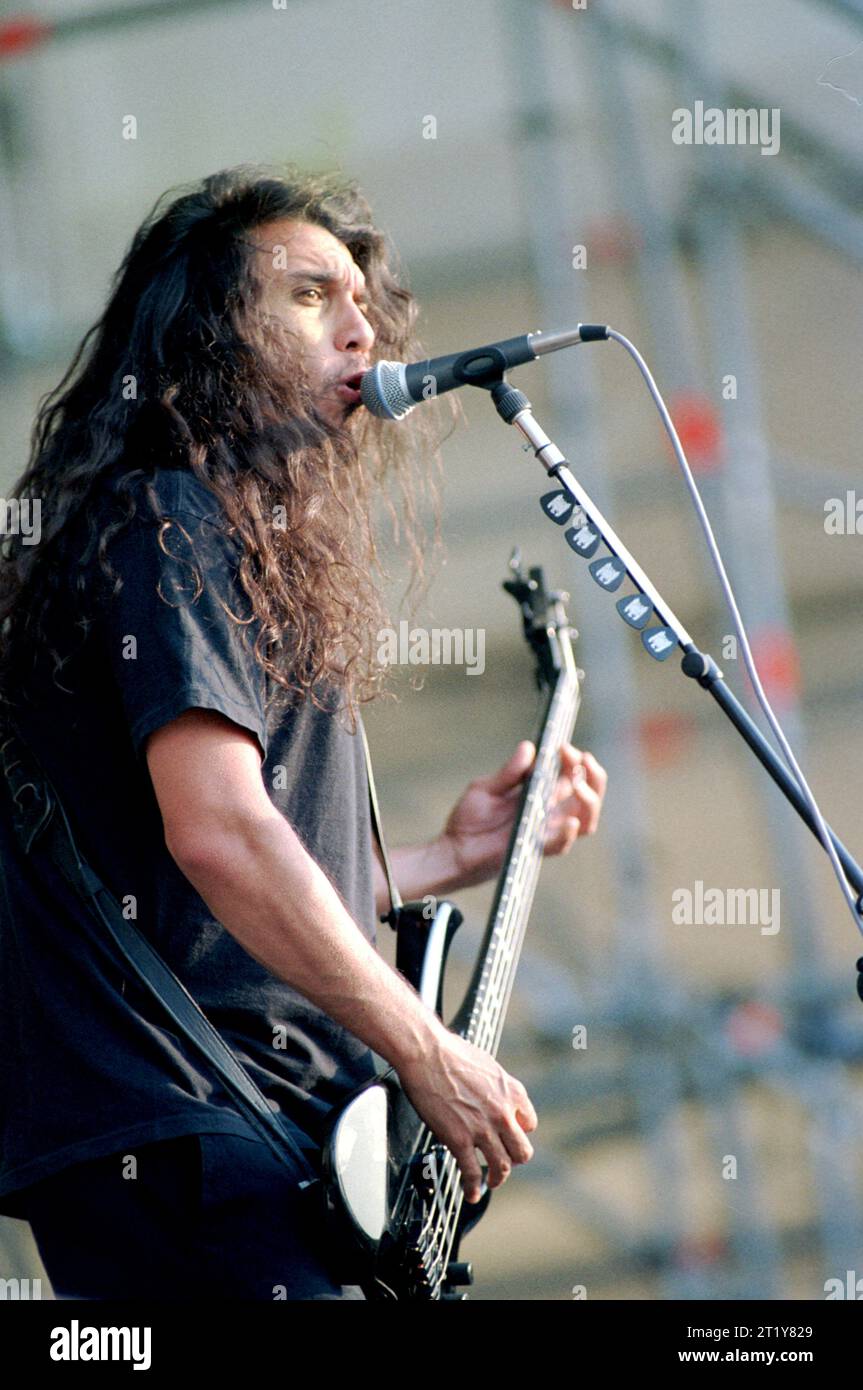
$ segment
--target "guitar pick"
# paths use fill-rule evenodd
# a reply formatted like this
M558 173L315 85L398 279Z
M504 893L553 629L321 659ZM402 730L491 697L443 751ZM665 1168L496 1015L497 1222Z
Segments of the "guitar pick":
M625 577L626 571L622 562L615 556L607 556L594 561L589 567L591 575L600 586L609 591L613 591L619 587Z
M559 525L565 525L569 522L576 504L575 500L563 489L547 493L540 500L540 504L546 516Z
M650 655L659 661L663 661L669 657L677 646L677 637L672 628L664 626L644 630L641 635L643 644Z
M639 593L633 595L629 595L617 601L616 606L619 613L628 624L634 628L639 629L644 628L649 621L653 611L652 604Z
M588 559L594 554L600 543L600 536L588 523L580 526L573 526L565 532L565 539L570 547L577 553Z

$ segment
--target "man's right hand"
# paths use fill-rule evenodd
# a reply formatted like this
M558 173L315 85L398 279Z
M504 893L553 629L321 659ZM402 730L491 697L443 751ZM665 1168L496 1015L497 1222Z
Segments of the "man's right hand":
M482 1151L488 1167L488 1186L495 1189L506 1180L514 1163L528 1162L534 1151L524 1131L533 1131L537 1126L537 1115L522 1083L505 1071L491 1055L443 1027L433 1031L427 1051L421 1056L395 1066L407 1098L438 1139L451 1151L460 1168L466 1201L476 1203L481 1197L482 1170L474 1149Z

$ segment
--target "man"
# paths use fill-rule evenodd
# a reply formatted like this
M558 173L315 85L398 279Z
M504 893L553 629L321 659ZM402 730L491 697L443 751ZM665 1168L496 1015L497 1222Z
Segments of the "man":
M27 1217L58 1298L362 1298L339 1281L322 1232L301 1200L301 1181L318 1173L323 1126L333 1105L376 1072L374 1053L394 1067L415 1109L457 1158L468 1202L480 1199L483 1154L492 1188L529 1157L536 1114L523 1086L488 1055L449 1031L375 951L375 917L388 907L382 866L373 858L358 705L380 690L374 635L384 625L369 508L377 485L394 472L401 482L410 540L417 508L405 474L407 439L360 410L356 379L375 358L415 355L413 297L397 283L366 204L352 185L243 167L219 173L149 217L133 239L105 312L39 416L31 460L15 495L41 498L43 540L37 548L11 543L0 571L0 691L63 801L83 854L217 1026L297 1140L307 1165L287 1174L144 990L106 959L52 864L26 861L1 815L5 897L0 944L0 1212ZM393 851L394 874L405 899L444 894L497 875L533 747L523 742L501 770L471 783L434 843ZM546 853L560 853L596 827L607 779L593 757L565 745Z

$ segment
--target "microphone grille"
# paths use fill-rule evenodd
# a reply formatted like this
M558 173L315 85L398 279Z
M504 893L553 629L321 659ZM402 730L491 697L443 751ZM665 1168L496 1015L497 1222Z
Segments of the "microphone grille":
M363 403L370 413L381 418L399 420L403 418L415 407L408 394L404 377L404 363L381 361L363 375L360 384L360 390Z

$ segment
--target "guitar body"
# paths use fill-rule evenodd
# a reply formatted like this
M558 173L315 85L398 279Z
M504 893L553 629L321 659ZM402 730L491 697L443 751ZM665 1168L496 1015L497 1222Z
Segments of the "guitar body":
M344 1283L359 1283L368 1299L428 1300L461 1298L457 1285L471 1282L470 1268L457 1262L459 1242L485 1211L492 1193L486 1188L479 1202L471 1206L455 1200L455 1190L447 1195L453 1217L444 1242L436 1236L435 1214L442 1202L436 1188L437 1171L446 1152L441 1145L423 1149L430 1133L393 1077L393 1081L373 1082L341 1109L326 1146L325 1168L333 1245L346 1253L338 1275Z
M459 1241L486 1211L492 1192L485 1188L479 1202L465 1207L458 1198L450 1154L436 1141L408 1099L391 1068L380 1078L368 1082L331 1116L323 1156L328 1225L333 1247L344 1253L339 1275L343 1282L360 1284L369 1299L446 1299L466 1297L454 1291L460 1283L470 1282L470 1269L457 1261ZM464 919L450 902L439 902L430 921L424 902L403 905L398 928L397 966L427 1004L440 1014L446 957L453 934Z
M392 1067L371 1080L332 1113L322 1154L326 1219L333 1248L339 1252L337 1274L343 1283L360 1285L368 1299L427 1300L468 1298L459 1288L472 1282L471 1265L458 1261L459 1242L487 1210L492 1192L484 1185L479 1203L464 1204L459 1165L412 1107ZM570 737L579 704L579 673L574 665L562 595L546 593L541 570L533 568L526 579L514 555L510 565L516 576L503 585L521 605L525 634L537 658L536 683L549 696L536 742L537 757L522 794L488 924L465 998L449 1028L475 1046L496 1054L542 858L544 828L558 776L560 747ZM437 901L432 915L424 902L404 903L394 916L397 935L396 968L418 992L424 1003L442 1018L444 973L450 943L463 918L451 902Z

